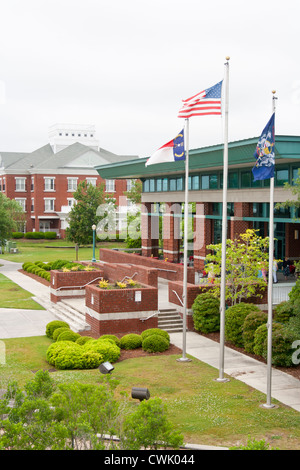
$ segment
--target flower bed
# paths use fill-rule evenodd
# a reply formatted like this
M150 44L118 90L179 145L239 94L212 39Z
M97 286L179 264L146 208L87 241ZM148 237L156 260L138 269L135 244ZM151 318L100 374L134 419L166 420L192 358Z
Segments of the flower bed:
M103 277L103 271L98 269L85 269L79 270L68 268L63 269L51 270L51 278L50 297L52 302L56 303L64 298L75 297L85 297L86 287L85 287L88 283L100 281L98 280Z

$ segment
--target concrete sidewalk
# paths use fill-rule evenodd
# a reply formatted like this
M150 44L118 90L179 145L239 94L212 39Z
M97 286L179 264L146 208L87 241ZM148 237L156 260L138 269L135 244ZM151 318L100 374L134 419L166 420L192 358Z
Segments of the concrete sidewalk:
M0 339L16 337L35 336L45 335L45 329L48 322L57 318L46 310L34 310L0 309ZM236 351L226 347L224 354L224 360L225 374L233 378L237 379L266 394L267 388L267 366L264 364ZM300 412L300 381L285 373L272 368L272 397L282 403L291 407ZM186 332L187 354L216 368L216 378L218 378L219 358L219 344L194 332ZM21 264L0 259L0 264L4 264L0 268L0 272L29 292L38 297L49 294L49 288L19 272ZM167 302L167 284L163 282L159 289L159 296L160 308L174 305ZM172 344L182 348L183 333L172 333L170 336Z
M267 365L263 363L227 347L224 348L224 371L227 376L237 379L252 387L266 394L267 392ZM272 397L284 404L300 412L300 381L288 374L272 368ZM210 365L216 369L216 380L219 376L219 363L220 347L218 343L200 335L194 332L186 332L186 354L196 358L205 363ZM183 341L183 333L172 333L170 336L171 343L182 349Z

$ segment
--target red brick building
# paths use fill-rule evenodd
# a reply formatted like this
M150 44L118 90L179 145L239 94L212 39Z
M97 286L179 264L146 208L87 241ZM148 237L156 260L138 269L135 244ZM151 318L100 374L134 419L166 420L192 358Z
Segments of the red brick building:
M94 167L100 164L107 164L126 161L138 157L116 155L100 147L95 137L95 130L93 126L55 125L50 130L48 144L30 153L0 152L0 191L8 197L19 202L26 214L26 222L24 227L20 227L20 231L28 232L35 231L55 231L59 237L64 237L68 214L75 202L73 195L79 183L84 180L94 185L104 184L106 194L115 198L118 206L124 206L128 204L124 191L130 189L132 180L116 179L103 180Z

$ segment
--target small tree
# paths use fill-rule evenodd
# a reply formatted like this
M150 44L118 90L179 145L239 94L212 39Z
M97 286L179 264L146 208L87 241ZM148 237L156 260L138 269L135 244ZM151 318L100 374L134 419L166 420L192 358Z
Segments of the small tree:
M83 181L78 184L77 190L74 192L74 196L76 203L70 212L68 219L69 226L66 230L66 235L68 239L76 244L88 244L92 242L93 237L92 226L93 224L97 225L101 218L101 216L97 216L96 214L98 206L104 203L103 186L98 186L96 187Z
M255 230L249 229L237 239L232 240L228 239L226 243L226 300L233 305L253 296L260 297L262 296L261 292L267 285L263 278L258 277L259 271L263 268L268 269L268 253L269 237L263 238L257 235ZM214 286L212 289L216 295L219 295L220 289L220 279L222 254L222 244L208 245L207 248L213 252L207 255L206 259L210 264L210 266L216 276Z
M4 245L6 241L12 236L12 232L17 230L19 225L25 221L25 214L20 204L14 200L12 200L5 196L4 194L0 193L0 246Z

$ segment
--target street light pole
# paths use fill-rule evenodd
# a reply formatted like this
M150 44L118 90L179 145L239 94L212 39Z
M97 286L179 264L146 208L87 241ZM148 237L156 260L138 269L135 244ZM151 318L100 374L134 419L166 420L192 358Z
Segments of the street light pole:
M93 255L92 262L96 262L95 253L95 237L96 225L94 224L92 225L93 235Z

